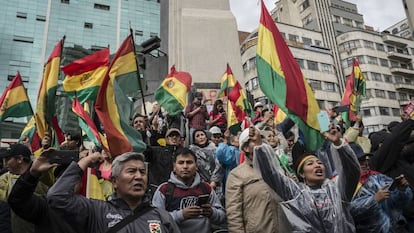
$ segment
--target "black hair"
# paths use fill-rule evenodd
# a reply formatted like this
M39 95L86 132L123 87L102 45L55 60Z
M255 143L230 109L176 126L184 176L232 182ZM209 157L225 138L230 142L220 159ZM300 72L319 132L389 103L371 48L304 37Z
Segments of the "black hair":
M197 162L197 158L194 152L188 148L186 147L181 147L177 149L173 155L173 162L175 163L177 159L178 156L181 155L191 155L194 159L195 162Z
M213 107L213 115L217 115L219 113L217 107L219 105L223 105L223 101L220 99L216 99L218 100L215 100Z
M291 131L286 131L288 132L284 133L283 134L285 138L285 139L289 139L288 138L296 135Z

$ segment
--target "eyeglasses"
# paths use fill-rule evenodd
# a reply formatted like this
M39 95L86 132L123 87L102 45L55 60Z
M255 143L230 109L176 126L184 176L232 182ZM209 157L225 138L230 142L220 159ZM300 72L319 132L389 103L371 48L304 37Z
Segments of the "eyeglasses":
M220 134L213 134L213 137L217 138L221 138L223 136Z
M166 137L172 137L170 138L175 137L180 137L180 135L178 134L171 134Z

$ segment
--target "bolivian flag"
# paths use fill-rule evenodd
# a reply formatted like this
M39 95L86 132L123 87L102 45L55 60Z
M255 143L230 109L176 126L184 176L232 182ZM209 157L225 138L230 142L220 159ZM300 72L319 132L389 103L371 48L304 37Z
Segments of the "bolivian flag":
M133 39L132 34L127 37L119 48L115 55L99 90L95 106L96 113L104 127L104 129L108 142L111 155L115 157L123 153L132 151L141 152L145 150L146 146L141 137L140 133L129 125L129 119L131 115L132 102L128 99L122 89L119 87L118 78L122 79L128 76L135 75L136 79L138 79L137 72L136 56L135 56Z
M310 87L304 77L297 63L267 10L262 0L260 24L258 29L257 62L257 68L259 83L262 91L272 102L276 104L295 122L305 135L306 145L309 150L315 150L323 143L323 138L319 131L320 129L317 118L317 114L320 110L313 93Z
M81 129L85 132L90 141L94 143L97 147L102 148L106 151L110 151L108 149L108 145L106 139L98 130L92 119L91 119L89 115L82 106L76 96L72 103L72 110L78 117L79 125Z
M366 81L364 76L361 70L357 59L353 59L353 68L351 74L348 78L346 83L346 87L344 92L342 101L342 105L349 105L350 107L349 112L342 113L343 119L350 121L354 121L356 116L359 112L361 104L361 96L365 96L366 92ZM346 122L348 126L350 122Z
M22 82L21 77L18 71L16 75L13 79L9 85L7 86L0 99L0 122L3 121L9 117L23 117L33 115L33 113L28 96Z
M32 152L37 156L40 154L40 150L41 141L36 131L35 119L34 116L32 116L29 121L26 125L24 129L22 130L21 135L19 141L22 142L24 141L22 140L28 140L26 139L27 137L30 143Z
M192 82L192 78L190 74L186 72L181 71L177 72L174 65L170 68L170 72L161 84L157 89L154 94L155 98L170 116L175 116L181 113L184 108L187 104L187 95L191 87Z
M61 54L63 46L64 38L59 41L52 51L44 68L43 78L41 82L38 94L36 110L35 115L37 131L41 139L44 137L45 133L49 128L49 124L51 123L52 119L55 115L56 106L55 105L55 100L58 81L59 72L60 68Z
M95 53L74 61L66 66L62 67L62 71L66 74L66 76L63 82L63 87L65 91L72 100L74 99L76 93L78 99L81 104L88 100L95 101L100 87L103 79L108 69L109 58L110 56L109 50L110 49L106 48Z
M229 64L227 64L227 68L221 79L220 91L219 91L218 95L219 97L223 97L228 96L228 92L230 91L233 86L234 88L235 82L236 82Z

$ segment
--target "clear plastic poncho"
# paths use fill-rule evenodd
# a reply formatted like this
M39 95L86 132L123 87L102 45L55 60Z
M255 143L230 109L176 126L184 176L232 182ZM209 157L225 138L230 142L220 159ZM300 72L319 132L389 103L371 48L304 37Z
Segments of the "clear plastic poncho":
M254 166L267 184L284 200L280 204L292 228L292 232L344 233L355 232L354 224L348 208L359 179L360 173L359 164L353 151L347 144L337 149L331 147L333 159L339 175L332 180L326 179L320 188L312 188L302 183L297 183L285 176L276 159L276 155L269 145L264 144L254 148Z

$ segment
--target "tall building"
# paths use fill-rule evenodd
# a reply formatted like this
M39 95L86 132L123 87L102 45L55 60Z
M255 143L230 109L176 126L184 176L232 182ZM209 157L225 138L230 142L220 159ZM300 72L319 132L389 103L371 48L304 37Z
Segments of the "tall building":
M4 90L18 70L21 75L33 107L35 108L39 86L42 78L43 68L54 46L62 37L66 36L61 64L65 65L72 61L109 46L112 55L130 32L131 26L135 39L135 43L139 44L159 35L160 29L160 0L136 0L132 1L124 0L41 0L35 1L23 0L3 1L0 14L0 90ZM57 112L59 123L63 130L73 130L78 127L75 116L71 112L70 104L59 86L57 93ZM18 128L14 131L3 122L0 137L16 138L21 133ZM146 83L148 87L153 89L155 85L159 85L159 79L157 74L156 81ZM159 70L150 65L147 70ZM152 56L149 56L147 63L152 63ZM22 121L25 119L9 119L15 121ZM65 76L61 72L60 80Z
M313 30L321 31L324 43L332 52L335 67L340 67L340 59L336 41L335 35L358 28L363 28L364 26L362 15L358 14L356 5L345 1L339 0L281 0L276 3L276 7L273 13L274 17L277 22L286 23ZM340 91L343 91L345 87L345 76L341 69L335 69L336 74L339 79L339 85ZM283 8L288 5L288 11Z
M367 81L366 88L366 96L362 101L361 112L363 116L366 133L373 132L385 128L392 121L399 121L401 110L408 102L414 98L414 67L413 63L414 53L414 41L410 38L404 38L398 33L407 29L406 21L398 22L387 30L382 32L373 31L371 27L365 26L361 16L358 12L355 4L339 0L322 1L318 0L281 0L276 3L276 8L272 11L274 20L280 20L277 24L297 61L301 67L305 76L315 92L315 96L321 109L329 108L333 105L338 104L341 99L346 78L351 74L353 58L357 58ZM257 88L257 83L254 79L256 74L255 67L251 68L253 58L255 54L246 50L255 51L255 43L253 39L257 33L253 32L250 37L242 46L242 57L248 87ZM317 72L328 67L323 63L333 65L333 69L336 71L332 82L328 72ZM260 98L264 95L259 91L253 91L256 98ZM317 51L314 47L321 47L330 52ZM305 45L311 43L313 49L312 53ZM337 93L328 93L334 89ZM337 85L342 88L332 89ZM327 95L320 94L327 91Z
M404 19L400 21L389 27L384 30L385 33L388 33L387 32L397 36L409 39L412 39L412 32L408 24L408 19Z
M76 47L95 51L109 46L112 54L114 53L122 41L129 33L129 28L133 27L136 43L138 44L154 36L159 36L160 26L160 5L159 0L136 0L132 1L124 0L113 1L109 0L44 0L32 1L26 0L4 1L0 10L0 90L3 90L14 76L16 71L20 71L24 84L28 91L29 98L34 107L44 65L55 44L64 36L66 36L64 47L72 48ZM77 57L75 52L72 56Z

